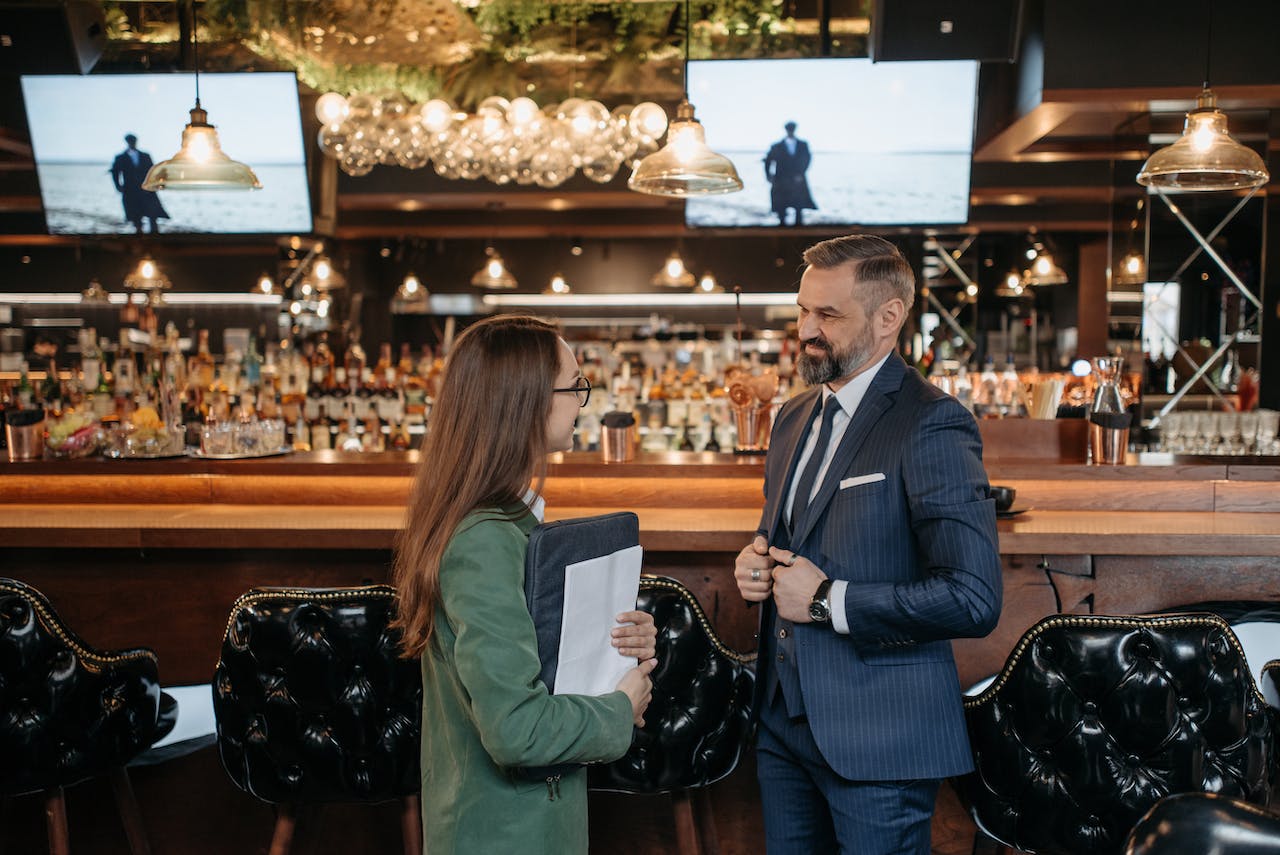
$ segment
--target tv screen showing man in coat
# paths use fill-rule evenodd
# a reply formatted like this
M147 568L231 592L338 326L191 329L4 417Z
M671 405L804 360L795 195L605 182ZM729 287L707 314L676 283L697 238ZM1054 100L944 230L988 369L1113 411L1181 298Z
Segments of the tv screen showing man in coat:
M131 133L124 136L128 148L115 157L111 170L112 180L121 197L126 219L131 222L138 233L143 233L142 220L147 218L151 234L157 232L157 219L169 217L156 193L142 189L142 184L153 163L151 156L137 148L137 137Z
M803 225L803 213L805 209L816 210L817 206L812 199L805 174L811 162L810 150L807 142L794 136L797 126L794 121L788 121L784 126L786 136L771 146L764 160L766 178L770 182L772 210L779 220L779 225L786 225L786 209L794 210L793 226Z

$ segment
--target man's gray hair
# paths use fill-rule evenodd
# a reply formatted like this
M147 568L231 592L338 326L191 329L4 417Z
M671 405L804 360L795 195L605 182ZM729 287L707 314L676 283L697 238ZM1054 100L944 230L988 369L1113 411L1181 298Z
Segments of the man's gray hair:
M890 299L897 298L902 300L906 311L913 305L915 293L915 279L912 269L898 248L888 240L874 235L850 235L819 242L803 252L803 260L808 266L822 270L829 270L851 264L851 274L856 286L856 295L869 315Z

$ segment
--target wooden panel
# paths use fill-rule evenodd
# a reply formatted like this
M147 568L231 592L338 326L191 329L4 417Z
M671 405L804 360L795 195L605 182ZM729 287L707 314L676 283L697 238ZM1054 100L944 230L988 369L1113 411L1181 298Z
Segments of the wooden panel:
M1230 481L1217 482L1215 486L1215 510L1222 512L1271 513L1280 512L1280 480Z
M1210 600L1234 599L1280 601L1280 559L1273 557L1170 556L1164 557L1132 556L1100 556L1095 559L1097 582L1094 601L1096 614L1129 614L1153 611Z
M1087 425L1083 419L1034 420L1030 419L983 419L978 422L983 442L983 459L988 463L1007 459L1040 461L1044 463L1067 462L1083 463L1086 459Z
M210 501L210 489L207 476L195 474L149 475L135 478L118 470L107 474L89 474L81 475L6 473L0 476L0 503L46 502L50 503L105 502L138 503L204 503Z
M391 505L403 508L407 504L412 481L409 477L367 475L359 476L332 476L326 475L260 475L248 477L227 475L209 475L212 501L230 504L306 504L329 505Z
M1187 481L1073 480L1067 481L1043 479L1033 480L1009 479L997 482L1017 489L1015 507L1033 507L1039 510L1072 510L1077 509L1139 511L1214 511L1214 481Z
M1240 480L1261 481L1280 482L1280 466L1274 465L1231 465L1228 469L1228 478L1232 480Z
M762 472L760 478L707 478L679 479L640 477L576 478L552 477L545 482L543 493L549 506L565 505L646 508L752 508L758 515L764 506Z

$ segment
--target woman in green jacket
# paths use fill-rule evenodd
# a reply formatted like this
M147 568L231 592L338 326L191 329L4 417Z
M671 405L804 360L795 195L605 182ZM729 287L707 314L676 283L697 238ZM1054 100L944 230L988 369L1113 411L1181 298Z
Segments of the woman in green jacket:
M652 617L637 610L618 615L612 643L622 654L641 661L605 696L551 695L540 679L535 630L523 594L523 568L529 533L542 514L537 491L545 475L545 454L571 448L574 422L590 391L571 351L550 325L528 317L498 316L474 324L459 337L450 356L412 490L406 525L398 541L395 571L405 656L421 657L423 677L421 793L425 850L428 854L587 853L586 772L581 767L556 779L530 780L512 771L521 767L609 762L625 754L649 700L656 638Z

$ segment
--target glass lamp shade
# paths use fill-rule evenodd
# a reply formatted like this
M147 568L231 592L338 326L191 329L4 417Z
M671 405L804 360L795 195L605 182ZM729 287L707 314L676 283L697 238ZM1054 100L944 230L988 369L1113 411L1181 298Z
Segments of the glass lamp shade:
M732 162L727 158L711 150L706 144L703 126L694 117L694 109L688 100L683 100L668 130L667 143L663 148L640 161L628 182L628 187L634 191L658 196L681 197L725 194L743 190L743 184Z
M1129 285L1144 284L1146 280L1146 268L1145 259L1141 253L1136 250L1130 250L1120 261L1113 274L1113 283L1121 285Z
M261 183L249 167L232 159L222 152L215 127L207 123L207 113L197 105L190 112L191 121L183 130L181 148L174 156L153 166L148 172L142 186L146 190L190 190L261 189Z
M476 287L510 290L517 287L517 281L505 267L505 263L499 253L495 251L490 253L487 263L471 278L471 284Z
M428 291L415 274L411 272L406 275L397 290L392 303L392 312L396 314L424 314L428 312L430 304Z
M97 278L91 279L88 287L81 294L81 303L105 305L109 303L109 294L102 286L100 282Z
M543 293L549 295L566 295L571 293L571 288L561 273L557 272L549 282Z
M689 289L695 287L695 277L687 268L678 252L673 252L667 259L659 270L651 279L651 284L663 287Z
M126 290L133 291L158 292L172 287L170 281L159 269L154 260L149 257L145 257L139 261L136 268L125 278L123 283Z
M714 275L710 272L706 272L699 280L694 289L694 293L706 294L723 293L725 290L723 286L719 285Z
M1210 89L1201 91L1196 109L1187 114L1183 133L1177 141L1151 155L1135 178L1139 184L1168 192L1204 192L1248 189L1264 185L1269 179L1269 174L1260 155L1232 138L1227 129L1227 118L1216 106L1216 98Z
M1037 256L1023 275L1024 284L1039 286L1064 284L1068 282L1068 278L1064 270L1058 266L1050 254L1044 252Z

